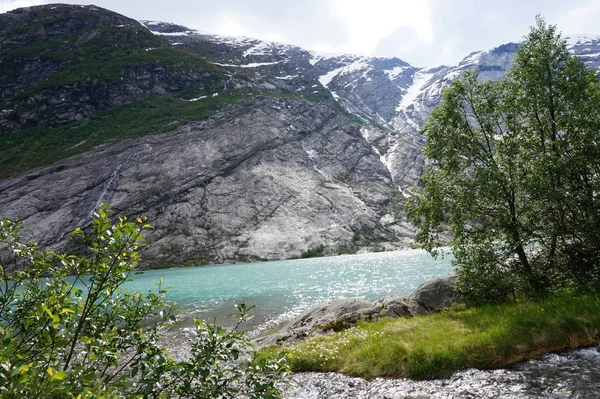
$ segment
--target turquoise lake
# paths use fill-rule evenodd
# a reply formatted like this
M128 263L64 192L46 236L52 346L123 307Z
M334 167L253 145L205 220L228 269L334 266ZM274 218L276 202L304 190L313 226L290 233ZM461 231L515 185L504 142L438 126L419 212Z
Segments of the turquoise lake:
M451 256L447 254L435 260L424 250L413 249L400 251L281 261L155 270L133 276L133 281L126 285L127 289L141 291L156 290L156 284L160 277L168 291L168 297L182 308L182 318L190 321L193 316L209 320L228 326L236 323L234 304L241 301L257 307L252 312L255 316L248 328L258 331L274 328L317 303L333 299L358 297L374 300L390 294L408 295L425 280L450 274L454 271L450 265Z

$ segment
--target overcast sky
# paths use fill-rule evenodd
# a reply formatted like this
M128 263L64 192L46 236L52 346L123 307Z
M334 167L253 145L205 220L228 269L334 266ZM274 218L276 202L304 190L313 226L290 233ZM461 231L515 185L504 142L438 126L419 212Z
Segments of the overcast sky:
M396 56L416 66L432 66L455 63L473 51L489 49L510 41L518 41L533 23L535 14L541 13L549 23L556 24L565 35L572 33L600 33L600 0L370 0L366 1L350 0L96 0L93 4L115 11L136 19L146 19L172 22L218 34L250 37L298 45L309 50L338 53L351 53L374 56ZM14 8L56 2L40 0L0 0L0 13ZM89 4L81 1L62 1L66 3Z

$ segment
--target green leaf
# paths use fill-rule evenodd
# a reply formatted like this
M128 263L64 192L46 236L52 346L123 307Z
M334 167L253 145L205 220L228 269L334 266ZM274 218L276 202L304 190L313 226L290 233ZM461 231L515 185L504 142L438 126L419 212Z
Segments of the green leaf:
M51 376L51 377L50 381L61 381L65 379L68 376L66 372L64 371L60 371Z
M20 367L19 369L19 373L22 374L24 374L28 372L33 365L34 363L32 362L30 363L29 363Z

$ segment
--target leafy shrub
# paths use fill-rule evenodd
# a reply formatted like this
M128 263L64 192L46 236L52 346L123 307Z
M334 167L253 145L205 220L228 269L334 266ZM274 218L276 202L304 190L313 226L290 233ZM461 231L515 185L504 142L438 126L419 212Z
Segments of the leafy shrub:
M138 260L138 250L142 245L142 231L150 227L142 217L132 221L122 218L112 225L106 205L102 205L93 219L91 234L77 228L72 235L83 238L90 250L84 255L69 255L40 250L36 243L22 243L19 239L19 222L3 219L0 223L0 253L5 255L0 264L0 398L35 398L39 397L70 398L98 397L111 398L168 398L173 396L203 398L231 398L243 394L252 398L274 398L279 396L277 384L287 377L289 367L286 358L256 358L251 343L244 332L227 330L195 319L197 337L192 346L190 360L175 361L168 351L160 346L161 330L174 316L174 306L165 299L166 293L159 281L157 292L142 293L125 291L120 288L128 280ZM248 308L242 304L238 307L242 321L248 317Z

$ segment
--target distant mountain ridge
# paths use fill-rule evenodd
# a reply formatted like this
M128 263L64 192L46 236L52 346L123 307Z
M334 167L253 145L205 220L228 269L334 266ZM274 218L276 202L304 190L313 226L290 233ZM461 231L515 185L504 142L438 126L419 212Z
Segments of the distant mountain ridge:
M424 138L417 133L432 110L440 102L442 90L465 70L477 69L481 80L498 80L508 71L519 43L507 43L487 51L475 51L455 65L418 68L396 57L370 57L354 55L325 55L304 50L300 47L248 38L228 37L201 32L176 24L154 21L140 21L153 33L166 36L171 43L182 46L195 53L229 69L233 74L250 70L264 82L264 88L281 86L297 91L305 88L308 80L316 79L344 109L372 125L384 127L395 133L369 132L368 128L364 130L367 139L381 155L382 161L390 171L395 183L405 192L418 183L424 159L421 153ZM600 35L574 35L567 38L568 48L591 68L600 67ZM310 87L316 88L315 83L311 82ZM322 94L320 89L313 94Z
M151 245L146 252L147 266L220 263L297 257L314 250L327 254L396 248L409 245L414 232L403 216L402 205L419 181L424 163L422 136L417 131L440 100L443 88L467 69L478 68L481 79L499 79L508 69L519 44L509 43L486 52L474 52L455 65L420 69L398 58L316 54L296 46L245 38L224 37L166 22L134 20L95 6L48 5L20 9L0 15L0 64L7 73L0 75L0 216L19 217L43 245L65 246L65 233L78 226L85 227L99 202L110 202L116 214L147 215L157 229L147 237ZM569 39L569 48L592 67L600 65L600 37L580 35Z

